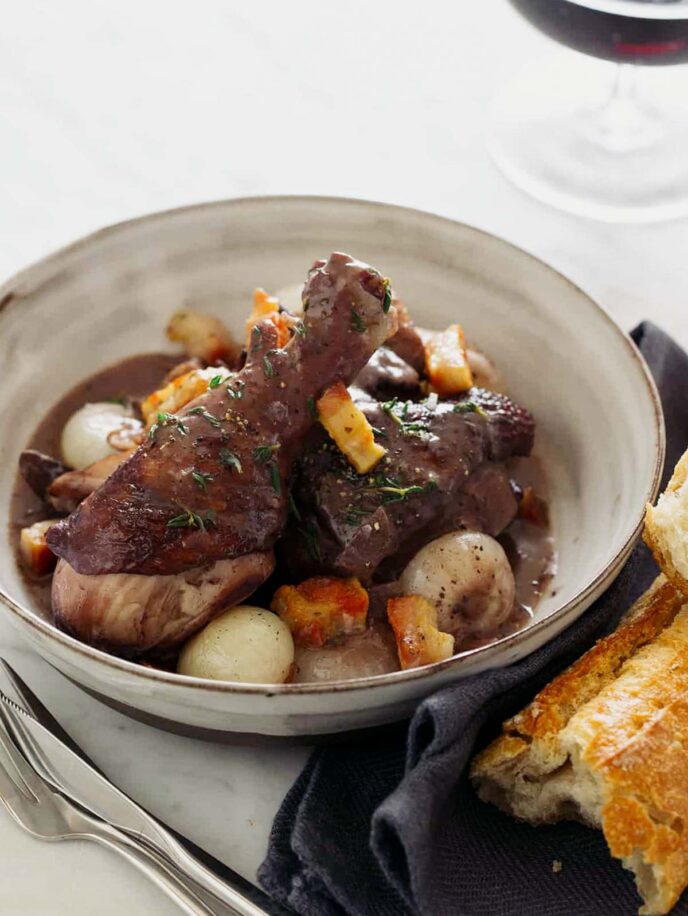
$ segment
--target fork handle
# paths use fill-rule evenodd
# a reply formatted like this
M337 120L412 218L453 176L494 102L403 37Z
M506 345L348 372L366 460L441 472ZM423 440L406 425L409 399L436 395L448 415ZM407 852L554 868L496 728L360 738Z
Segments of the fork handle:
M229 908L176 869L174 865L151 849L137 842L107 823L93 819L87 838L116 851L150 879L159 887L189 916L234 916L238 911Z

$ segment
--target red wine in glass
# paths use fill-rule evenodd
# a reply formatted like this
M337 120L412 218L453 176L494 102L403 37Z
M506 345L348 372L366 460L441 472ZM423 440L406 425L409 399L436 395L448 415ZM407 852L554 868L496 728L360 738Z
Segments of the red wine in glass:
M688 63L688 0L510 0L511 6L540 31L558 43L559 48L544 59L533 59L520 74L513 74L493 103L487 147L500 170L525 192L552 205L585 216L615 222L635 222L660 220L688 215L688 72L667 65Z
M512 5L538 29L560 43L586 54L620 63L651 65L664 65L688 62L688 0L511 0Z

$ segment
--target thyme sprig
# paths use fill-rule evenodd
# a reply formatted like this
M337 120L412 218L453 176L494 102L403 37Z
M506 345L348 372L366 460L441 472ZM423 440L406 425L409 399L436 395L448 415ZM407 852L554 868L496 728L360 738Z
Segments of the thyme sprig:
M194 469L192 472L192 478L199 488L206 494L208 490L208 484L214 482L214 477L211 475Z
M281 481L277 462L272 461L269 466L271 482L273 489L278 496L281 495Z
M263 366L266 377L271 378L275 377L278 374L272 363L270 357L277 353L277 350L271 349L264 355L263 360Z
M153 439L160 428L167 427L172 427L176 429L182 437L189 434L189 429L182 419L172 413L157 413L157 422L151 428L149 432L149 437Z
M262 328L258 325L254 325L251 331L251 353L255 352L261 347L262 343L262 334L263 336Z
M225 467L240 474L243 473L243 468L239 457L233 452L225 448L220 450L219 457L221 464Z
M387 503L400 502L408 498L408 496L424 492L424 487L419 485L411 485L407 487L403 487L392 481L387 485L379 487L378 491L384 494L383 502Z
M438 488L436 481L430 480L426 485L414 484L406 486L398 479L384 473L380 473L371 479L371 486L365 488L367 492L382 494L383 498L382 502L387 503L404 501L410 496L417 494L434 490Z
M364 319L356 308L352 306L351 311L351 324L353 329L360 333L367 331L367 325Z
M184 511L178 515L170 519L167 523L167 528L196 528L205 532L207 528L215 524L215 512L211 509L206 510L203 514L198 513L180 504L180 508Z
M281 495L281 482L278 464L274 459L274 455L281 448L280 443L260 445L254 449L252 455L254 461L260 465L266 465L270 476L270 481L273 488L277 495Z
M197 406L188 411L190 415L197 415L202 417L214 427L218 429L221 425L221 420L201 406Z
M256 447L253 452L253 458L256 463L261 464L267 463L280 448L280 443L276 443L272 444L267 444Z
M426 420L420 420L408 421L407 419L410 403L409 401L400 402L396 397L391 400L381 403L382 410L400 427L402 435L415 436L421 436L425 433L429 432L429 426Z
M487 416L486 412L480 405L469 399L463 399L455 404L452 409L455 413L475 413L483 417Z
M383 311L386 315L388 313L392 302L392 298L391 281L389 278L384 278L383 282L384 284L385 290L383 302Z

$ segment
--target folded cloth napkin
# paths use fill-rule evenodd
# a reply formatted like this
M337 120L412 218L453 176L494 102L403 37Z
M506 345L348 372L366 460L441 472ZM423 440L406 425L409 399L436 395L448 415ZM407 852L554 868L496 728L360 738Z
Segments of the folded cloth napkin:
M548 644L515 665L469 677L422 701L410 723L362 740L317 749L278 811L259 879L273 898L305 916L402 916L406 914L450 916L595 916L636 913L639 905L632 878L610 855L601 833L571 822L537 829L517 822L476 798L465 773L475 747L492 738L503 719L525 705L541 687L616 625L623 613L658 573L648 550L639 543L615 584L574 624ZM667 430L666 480L688 442L688 357L662 330L644 322L632 334L654 375L664 407ZM674 913L688 915L688 901L684 898Z

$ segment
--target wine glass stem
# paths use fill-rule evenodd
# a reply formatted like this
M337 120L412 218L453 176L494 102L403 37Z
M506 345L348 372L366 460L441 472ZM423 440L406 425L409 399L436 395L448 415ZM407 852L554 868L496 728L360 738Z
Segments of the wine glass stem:
M634 66L630 64L619 63L615 67L615 71L614 80L610 102L614 100L619 101L624 100L632 102L636 101L638 90L638 81Z
M648 103L643 101L640 91L637 68L629 64L616 64L611 91L601 110L598 111L594 119L594 130L598 142L609 151L621 153L652 145L660 139L663 133L661 119Z

